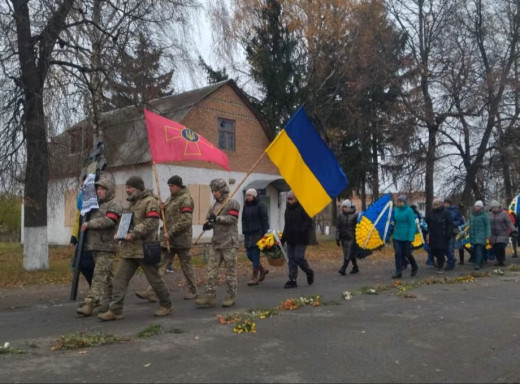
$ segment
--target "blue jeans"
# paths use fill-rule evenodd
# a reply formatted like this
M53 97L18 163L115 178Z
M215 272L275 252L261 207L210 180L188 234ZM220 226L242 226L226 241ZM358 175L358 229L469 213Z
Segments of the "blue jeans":
M447 261L447 267L453 267L455 264L454 250L455 248L455 237L453 236L451 236L449 241L448 243L448 247L446 251Z
M252 263L253 268L254 270L258 270L260 265L260 251L257 245L250 247L246 247L246 253L247 257Z
M393 245L395 254L395 262L396 274L399 275L403 272L402 271L403 259L409 261L411 265L413 270L418 269L417 264L411 252L411 241L402 241L393 239Z
M298 272L298 266L307 274L311 269L308 264L307 260L305 259L306 245L293 245L287 244L287 254L289 261L289 279L295 281L297 280Z

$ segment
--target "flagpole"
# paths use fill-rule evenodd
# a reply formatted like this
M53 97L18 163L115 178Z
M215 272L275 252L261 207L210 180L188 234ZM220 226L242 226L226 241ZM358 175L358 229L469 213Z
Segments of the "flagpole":
M159 199L160 209L161 218L163 222L163 231L166 236L167 233L167 224L166 224L164 208L161 197L160 191L159 178L157 169L156 164L157 163L153 162L153 170L154 172L157 189L157 194ZM165 239L166 245L169 254L170 250L170 245L169 240Z
M232 193L228 195L228 196L221 206L219 208L214 214L217 216L227 204L240 188L247 178L258 165L265 155L267 153L264 151L251 167L244 177L242 179L235 188ZM203 230L197 238L193 245L196 245L200 239L203 235L205 231Z

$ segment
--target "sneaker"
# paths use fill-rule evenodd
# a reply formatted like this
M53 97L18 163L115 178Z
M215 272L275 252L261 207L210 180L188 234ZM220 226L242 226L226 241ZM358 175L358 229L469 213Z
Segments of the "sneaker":
M297 282L293 280L290 280L285 283L284 288L296 288L297 286Z
M165 316L172 312L173 308L172 306L168 307L164 307L162 306L154 312L154 316L159 317Z
M444 269L442 268L438 268L436 271L437 274L443 274L444 273Z
M166 270L165 272L168 273L173 273L174 271L173 266L171 265L169 265Z
M307 271L307 279L308 285L312 285L314 281L314 273L312 269L310 269L308 273Z
M100 320L107 321L119 320L123 319L123 315L121 314L115 314L111 311L110 310L104 313L96 315Z

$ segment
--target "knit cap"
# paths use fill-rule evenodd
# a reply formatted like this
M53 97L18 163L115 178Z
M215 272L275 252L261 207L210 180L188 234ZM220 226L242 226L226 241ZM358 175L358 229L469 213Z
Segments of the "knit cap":
M346 207L351 208L352 206L352 204L350 200L349 199L345 199L341 204L342 207Z
M255 197L257 197L257 193L256 189L251 188L251 189L246 190L246 195L251 195Z
M132 176L126 181L125 185L133 187L142 191L144 191L145 188L143 179L141 177L137 176Z
M181 177L177 175L173 175L175 176L170 177L167 182L168 185L174 185L182 188L183 186L183 181Z
M484 207L484 205L482 201L480 200L479 200L475 202L474 206L477 207Z

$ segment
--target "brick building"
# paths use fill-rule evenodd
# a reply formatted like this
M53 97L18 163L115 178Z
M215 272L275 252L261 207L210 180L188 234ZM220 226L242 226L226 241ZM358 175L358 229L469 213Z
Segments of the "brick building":
M268 157L262 155L270 142L269 132L261 117L254 109L246 96L232 80L226 80L203 88L151 101L146 107L153 112L180 123L198 133L225 152L229 159L230 173L211 163L195 161L177 162L156 165L159 179L159 192L155 181L143 112L132 106L106 113L102 116L103 154L107 162L107 172L113 175L117 186L116 198L124 202L124 183L130 175L138 175L143 178L146 187L160 193L163 201L170 195L166 182L174 174L180 174L195 200L194 225L194 236L201 234L206 212L212 201L209 185L210 180L218 177L226 180L232 192L239 187L234 197L243 205L244 191L252 186L257 189L261 198L268 204L270 216L270 227L283 228L284 197L281 193L289 189ZM92 130L87 121L83 121L54 138L51 144L51 177L49 183L48 244L66 244L69 240L74 218L78 185L78 176L87 163L88 155L92 149ZM249 173L253 164L261 158L258 165ZM212 233L206 233L204 238L208 238Z

